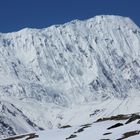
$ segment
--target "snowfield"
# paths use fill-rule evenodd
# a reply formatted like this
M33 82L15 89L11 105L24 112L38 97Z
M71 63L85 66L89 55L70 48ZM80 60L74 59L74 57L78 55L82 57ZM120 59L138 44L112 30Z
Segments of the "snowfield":
M106 118L101 119L96 122L79 126L72 127L67 125L68 126L63 126L63 128L50 130L37 132L34 136L33 139L34 140L69 140L67 139L74 140L116 140L121 140L125 139L130 140L139 140L140 138L140 115L136 114L131 114L129 115L120 115L111 117L106 119ZM28 135L24 137L19 140L24 140L30 136ZM9 139L4 139L7 140Z
M65 137L81 125L91 123L102 117L109 117L113 115L135 113L139 112L140 101L140 28L130 19L126 17L107 15L102 15L84 21L76 20L70 22L62 25L56 25L42 29L31 29L27 28L14 33L0 33L0 117L0 138L6 137L10 135L17 135L34 132L39 130L45 129L45 131L40 133L40 137L47 132L47 137L53 137L55 132L58 131L58 135L62 133L67 134L61 137ZM57 128L71 124L72 128L61 130ZM91 130L99 126L95 124L85 130ZM113 132L110 136L118 135L119 138L119 132ZM83 138L87 136L89 132L84 131ZM74 138L75 139L81 138L83 136L78 134L78 137ZM113 123L109 121L104 124L108 126L107 123ZM105 129L100 128L102 133ZM138 126L135 122L134 126ZM127 125L123 127L130 127Z

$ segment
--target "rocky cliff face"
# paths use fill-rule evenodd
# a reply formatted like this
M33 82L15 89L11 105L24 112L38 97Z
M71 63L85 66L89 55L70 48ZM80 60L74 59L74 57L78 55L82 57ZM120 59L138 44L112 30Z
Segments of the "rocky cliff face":
M117 16L96 16L96 17L83 21L76 20L62 25L57 25L44 29L26 29L16 32L4 34L0 33L0 94L1 98L13 98L13 97L21 102L33 100L34 102L53 104L63 107L69 107L74 104L80 104L98 101L105 101L110 98L125 99L129 96L129 90L140 90L140 29L128 18ZM28 114L24 109L26 107L22 106L21 108Z

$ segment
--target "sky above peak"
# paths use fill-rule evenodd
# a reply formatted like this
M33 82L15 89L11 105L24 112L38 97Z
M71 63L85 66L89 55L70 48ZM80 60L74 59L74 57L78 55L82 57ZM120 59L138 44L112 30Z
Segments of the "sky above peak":
M28 27L29 28L45 28L55 24L62 24L70 21L76 19L84 20L85 19L91 18L97 15L118 15L122 16L129 17L140 27L140 15L139 17L140 10L139 5L140 7L140 0L0 0L0 32L11 32L20 30L20 29Z

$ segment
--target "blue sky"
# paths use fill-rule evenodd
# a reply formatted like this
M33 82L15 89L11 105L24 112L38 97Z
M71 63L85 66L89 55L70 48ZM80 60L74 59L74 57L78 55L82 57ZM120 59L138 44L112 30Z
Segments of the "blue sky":
M0 32L7 32L16 31L26 27L37 28L42 28L47 27L54 24L61 24L76 19L85 19L93 17L96 15L108 14L115 15L127 16L134 20L135 23L140 26L140 0L0 0Z

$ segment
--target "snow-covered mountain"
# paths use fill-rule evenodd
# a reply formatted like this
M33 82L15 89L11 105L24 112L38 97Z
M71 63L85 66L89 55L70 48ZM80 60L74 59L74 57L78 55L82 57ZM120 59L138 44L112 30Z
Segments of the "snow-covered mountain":
M140 103L138 102L140 94L139 92L140 86L140 29L135 25L131 19L125 17L115 16L96 16L96 17L83 21L77 20L61 25L56 25L43 29L29 29L27 28L17 32L0 34L0 99L11 103L20 110L34 123L44 128L51 128L66 124L81 124L86 121L88 122L100 117L122 113L128 113L140 111L139 107Z

